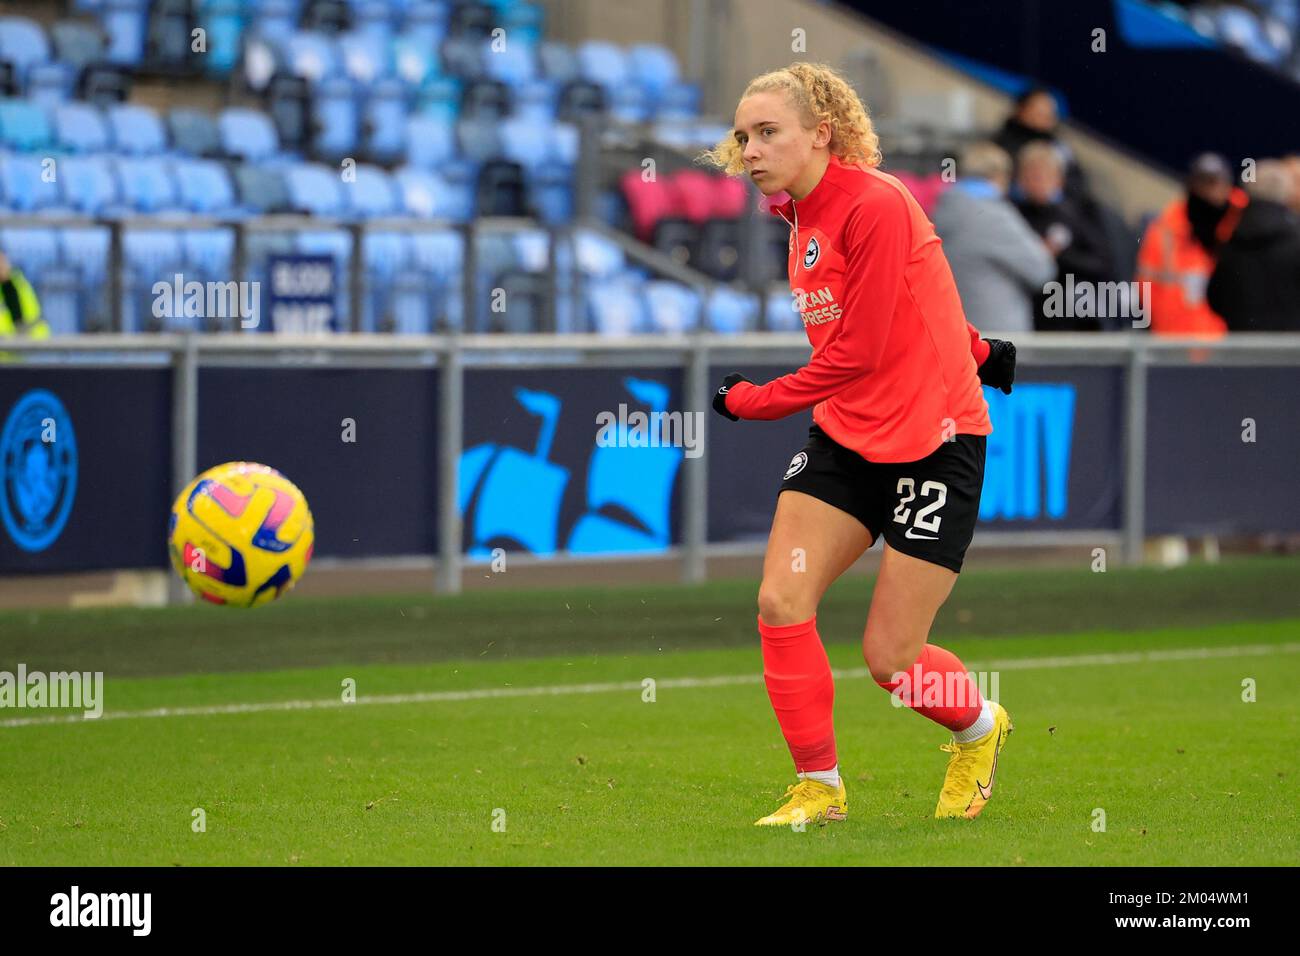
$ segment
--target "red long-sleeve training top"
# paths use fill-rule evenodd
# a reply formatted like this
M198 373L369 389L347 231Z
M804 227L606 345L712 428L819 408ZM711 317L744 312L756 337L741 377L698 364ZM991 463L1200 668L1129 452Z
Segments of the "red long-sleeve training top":
M910 193L896 178L869 167L844 165L833 155L822 179L804 199L771 207L791 225L789 268L791 289L814 351L807 366L760 386L742 382L728 390L727 409L742 419L773 420L813 407L813 419L833 440L874 462L907 462L925 458L951 434L987 435L993 431L976 369L988 356L989 347L966 320L952 274L932 224Z

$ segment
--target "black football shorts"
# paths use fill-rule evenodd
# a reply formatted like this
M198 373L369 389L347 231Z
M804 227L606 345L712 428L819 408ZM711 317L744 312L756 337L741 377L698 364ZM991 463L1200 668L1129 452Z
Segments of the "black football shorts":
M985 466L986 436L958 434L923 459L907 463L875 463L833 441L817 424L811 425L808 444L791 459L779 491L796 490L823 501L855 517L871 532L873 546L881 533L893 549L959 573L977 521Z

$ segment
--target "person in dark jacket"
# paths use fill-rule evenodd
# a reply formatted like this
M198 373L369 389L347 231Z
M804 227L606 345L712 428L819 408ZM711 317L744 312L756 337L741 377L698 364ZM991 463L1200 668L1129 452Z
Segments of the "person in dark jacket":
M1207 299L1211 307L1223 317L1230 331L1300 331L1300 220L1288 207L1294 187L1289 172L1281 161L1265 160L1257 164L1255 182L1246 184L1249 203L1232 235L1220 249L1218 261L1207 288Z
M1083 172L1068 144L1058 134L1059 116L1056 98L1047 88L1035 87L1024 92L1017 98L1014 111L992 140L1011 156L1015 164L1013 176L1019 176L1019 157L1024 146L1030 143L1046 143L1056 148L1064 163L1064 192L1090 216L1094 200Z
M1064 161L1054 147L1044 142L1031 142L1020 153L1016 207L1029 225L1043 240L1056 260L1056 280L1064 288L1081 288L1080 283L1097 284L1114 280L1116 271L1104 232L1092 217L1087 214L1064 193ZM1095 315L1075 315L1071 305L1067 314L1050 314L1046 308L1049 299L1061 300L1059 291L1044 290L1038 297L1035 308L1035 328L1040 331L1099 331L1103 326L1102 318Z

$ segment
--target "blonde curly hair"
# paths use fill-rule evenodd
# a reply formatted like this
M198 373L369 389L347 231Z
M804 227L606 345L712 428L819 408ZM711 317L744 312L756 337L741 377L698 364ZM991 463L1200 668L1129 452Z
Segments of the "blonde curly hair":
M797 62L787 67L758 76L749 83L741 98L764 92L785 91L791 104L800 115L805 129L813 129L824 119L831 127L830 152L845 163L876 167L882 162L878 138L866 107L852 87L828 64ZM732 133L700 155L699 160L720 168L730 175L743 174L743 148Z

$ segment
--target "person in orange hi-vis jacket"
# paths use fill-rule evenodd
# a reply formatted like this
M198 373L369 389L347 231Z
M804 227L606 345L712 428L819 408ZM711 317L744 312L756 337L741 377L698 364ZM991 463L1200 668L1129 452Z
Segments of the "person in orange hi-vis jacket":
M983 339L965 318L955 283L934 227L900 181L880 171L878 139L861 99L837 73L823 64L796 63L752 80L737 106L734 130L704 157L731 175L747 175L790 227L789 280L813 353L808 365L760 386L733 372L715 393L714 410L731 420L772 420L812 409L809 443L795 455L780 482L757 603L765 685L800 781L786 789L784 805L755 823L775 826L845 819L848 804L835 746L832 673L816 625L816 609L826 588L882 536L885 548L864 631L863 653L873 678L896 700L950 731L948 768L934 816L973 818L991 796L998 754L1012 726L1004 707L985 700L955 654L927 642L932 621L953 588L977 520L990 422L981 382L1011 393L1016 352L1010 343Z
M1186 195L1171 202L1148 226L1139 249L1137 281L1145 283L1152 333L1216 338L1227 334L1225 321L1209 307L1204 293L1215 265L1217 248L1230 237L1247 203L1246 193L1233 186L1229 165L1223 158L1209 152L1193 160L1186 181Z

